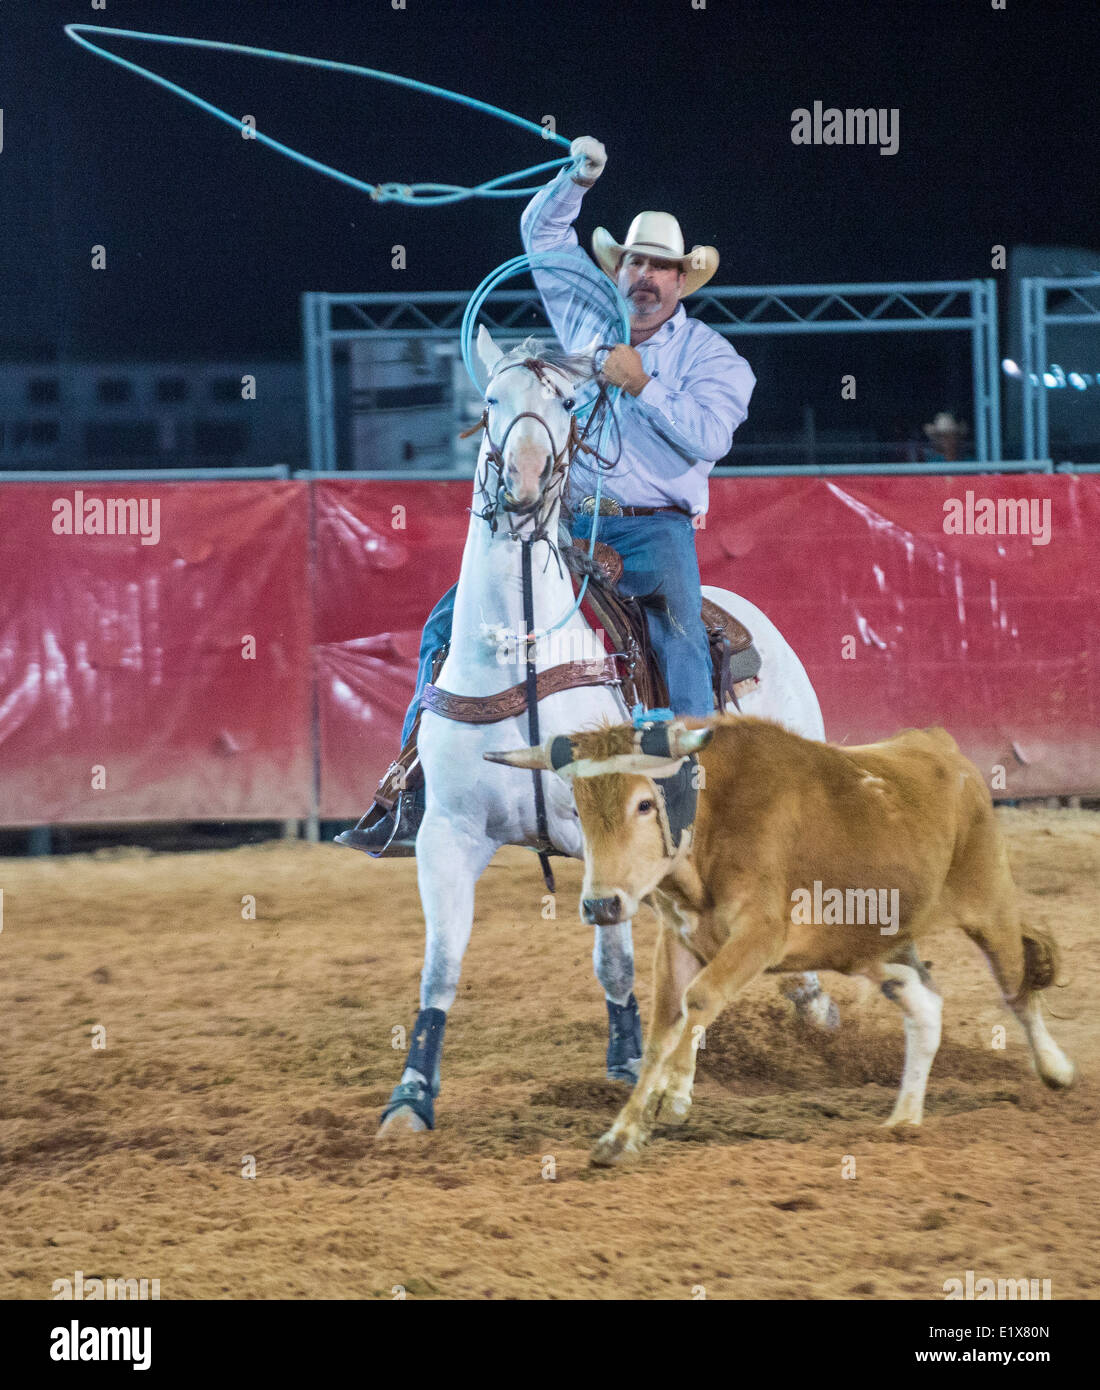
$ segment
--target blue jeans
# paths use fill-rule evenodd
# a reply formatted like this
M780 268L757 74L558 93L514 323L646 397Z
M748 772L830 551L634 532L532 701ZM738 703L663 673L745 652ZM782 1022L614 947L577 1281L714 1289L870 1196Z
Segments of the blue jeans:
M646 610L649 633L669 689L670 705L675 714L705 717L713 712L712 669L708 639L701 617L701 592L694 529L689 518L670 515L647 517L601 517L596 538L611 545L622 555L625 568L618 587L632 596L658 591L668 603L667 614ZM402 729L402 744L408 740L424 686L429 682L433 653L450 639L456 588L452 587L435 605L425 625L420 650L416 690ZM575 516L571 533L577 539L587 539L591 533L592 517Z

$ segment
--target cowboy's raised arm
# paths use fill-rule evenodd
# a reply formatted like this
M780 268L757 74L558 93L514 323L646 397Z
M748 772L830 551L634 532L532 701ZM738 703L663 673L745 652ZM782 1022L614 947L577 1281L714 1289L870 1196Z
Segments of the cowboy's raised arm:
M574 160L532 198L521 216L521 235L525 251L532 256L542 253L557 252L576 257L579 269L595 283L601 276L580 246L573 224L578 214L585 191L597 180L606 162L606 153L602 144L590 137L579 137L570 147ZM536 270L533 275L549 319L563 348L574 352L588 344L595 335L606 335L608 328L605 314L593 309L593 296L584 292L584 279Z
M750 366L727 341L719 339L704 357L694 363L679 389L671 389L652 377L634 398L661 436L688 458L714 463L729 452L734 432L747 416L749 403L756 381Z

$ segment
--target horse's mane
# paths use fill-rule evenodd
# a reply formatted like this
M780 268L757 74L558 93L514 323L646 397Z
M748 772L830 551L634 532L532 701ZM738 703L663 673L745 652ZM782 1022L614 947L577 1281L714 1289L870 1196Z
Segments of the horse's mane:
M592 354L587 352L567 353L548 340L540 340L532 335L505 356L510 359L535 358L564 373L575 383L591 380L595 377L595 364Z

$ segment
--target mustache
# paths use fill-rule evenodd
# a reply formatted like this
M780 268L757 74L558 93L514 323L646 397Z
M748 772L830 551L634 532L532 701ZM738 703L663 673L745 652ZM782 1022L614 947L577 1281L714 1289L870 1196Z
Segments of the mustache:
M632 287L629 293L632 295L642 292L646 292L655 295L659 294L656 287L648 283L642 282Z

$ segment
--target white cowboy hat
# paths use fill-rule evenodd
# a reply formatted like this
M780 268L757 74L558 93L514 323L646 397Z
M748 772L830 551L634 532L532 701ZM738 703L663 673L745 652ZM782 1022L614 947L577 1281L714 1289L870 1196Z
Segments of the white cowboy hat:
M668 213L646 210L636 216L630 226L625 243L617 243L605 228L596 228L592 240L593 253L599 265L612 279L616 279L621 255L632 251L662 259L678 262L685 275L685 283L679 295L681 299L701 288L716 272L719 262L719 252L712 246L697 245L685 254L683 235L677 219Z
M957 435L964 438L970 432L966 423L957 421L951 412L938 412L932 423L926 423L923 427L925 433L930 437L949 435Z

